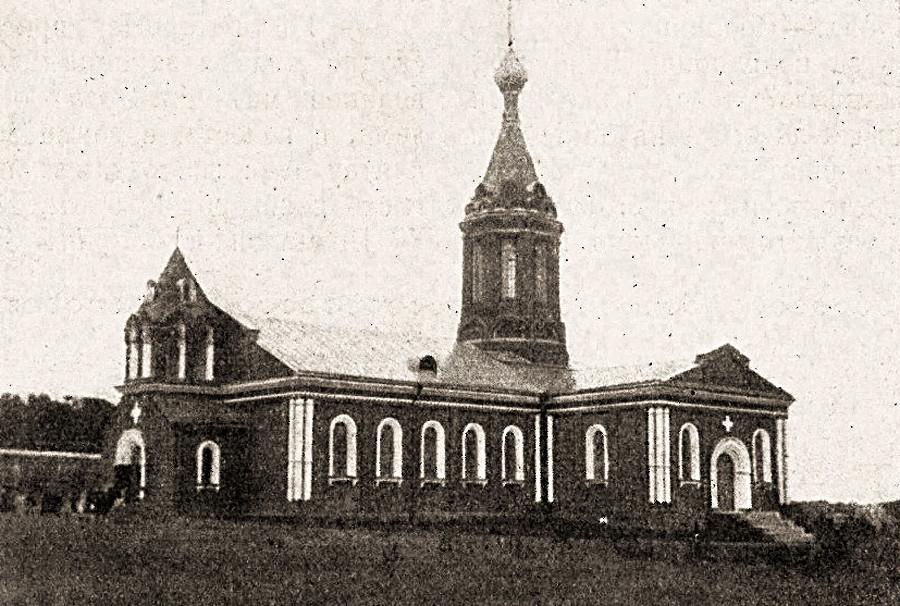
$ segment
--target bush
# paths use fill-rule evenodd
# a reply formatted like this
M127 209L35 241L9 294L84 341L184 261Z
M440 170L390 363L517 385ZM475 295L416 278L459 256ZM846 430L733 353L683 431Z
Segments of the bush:
M785 513L794 521L816 536L818 543L817 565L827 567L831 565L846 566L868 569L879 568L894 569L900 558L900 522L882 505L834 504L823 502L794 503L787 507Z

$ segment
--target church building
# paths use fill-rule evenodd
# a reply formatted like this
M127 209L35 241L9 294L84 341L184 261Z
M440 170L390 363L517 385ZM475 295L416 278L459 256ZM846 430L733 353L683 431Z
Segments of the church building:
M235 309L224 297L198 281L178 248L124 328L127 353L121 401L108 448L118 486L149 507L200 515L263 515L334 519L414 519L452 517L520 516L540 512L567 520L659 528L689 528L715 511L774 510L787 499L785 424L793 397L753 371L747 358L729 344L688 359L631 368L585 369L570 362L560 307L560 241L564 230L554 202L538 178L522 132L517 108L527 75L511 44L494 76L504 101L501 131L483 179L464 208L461 313L455 344L447 350L438 339L382 334L368 330L334 329Z

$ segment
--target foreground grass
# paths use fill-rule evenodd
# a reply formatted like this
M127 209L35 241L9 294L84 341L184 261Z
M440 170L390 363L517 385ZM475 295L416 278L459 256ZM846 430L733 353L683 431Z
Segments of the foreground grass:
M677 562L622 556L608 540L558 540L548 537L507 537L434 531L383 532L366 530L307 529L286 524L182 519L24 517L0 514L0 604L449 604L456 603L479 604L883 604L900 603L900 590L894 580L834 566L824 571L786 564L711 562L688 558Z

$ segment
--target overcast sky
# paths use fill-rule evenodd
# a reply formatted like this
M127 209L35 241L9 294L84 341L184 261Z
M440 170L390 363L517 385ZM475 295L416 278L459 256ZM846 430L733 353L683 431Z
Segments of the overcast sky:
M491 77L505 47L505 2L498 0L330 2L153 2L94 0L90 2L5 2L0 8L0 391L113 396L123 374L125 321L174 248L177 226L187 260L200 277L231 283L236 299L316 322L412 329L453 338L459 305L461 240L458 223L488 161L500 124L502 100ZM564 222L561 297L573 362L585 366L615 365L697 355L729 341L750 357L753 368L797 397L788 427L792 496L867 501L900 498L900 274L900 175L900 8L896 0L710 1L519 1L515 10L516 47L531 76L520 101L523 129L540 175Z

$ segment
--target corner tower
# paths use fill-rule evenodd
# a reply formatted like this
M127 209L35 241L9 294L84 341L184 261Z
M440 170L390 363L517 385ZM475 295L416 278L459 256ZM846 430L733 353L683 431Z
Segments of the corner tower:
M518 97L527 80L527 72L517 56L510 38L509 47L495 74L495 80L504 98L504 109L500 133L486 172L465 210L465 217L460 226L463 233L463 275L461 315L457 341L471 343L486 351L503 352L535 363L562 366L568 365L564 325L561 321L559 299L559 245L563 227L557 219L554 203L538 179L520 127L518 112Z

